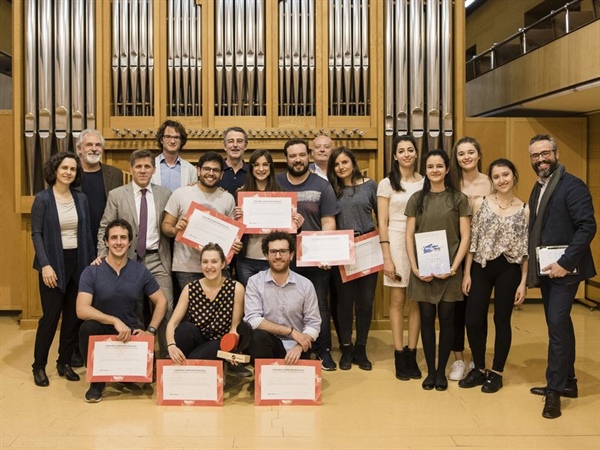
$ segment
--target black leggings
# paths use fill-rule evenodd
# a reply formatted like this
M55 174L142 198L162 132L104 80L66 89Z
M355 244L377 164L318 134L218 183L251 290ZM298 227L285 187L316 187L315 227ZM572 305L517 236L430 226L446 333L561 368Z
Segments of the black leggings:
M479 263L473 261L471 272L472 285L466 311L466 328L475 366L479 369L485 369L485 358L487 334L487 319L491 293L494 288L494 315L495 335L494 356L492 370L499 372L503 371L509 352L512 338L511 319L514 303L515 293L521 280L521 266L517 264L510 264L503 255L489 262L484 269Z
M445 375L445 371L451 350L453 341L454 329L454 314L455 306L454 302L441 301L438 305L427 302L419 302L419 306L421 317L421 335L428 373L433 374ZM435 320L437 315L439 319L440 332L439 339L438 364L436 369L435 359L436 341Z

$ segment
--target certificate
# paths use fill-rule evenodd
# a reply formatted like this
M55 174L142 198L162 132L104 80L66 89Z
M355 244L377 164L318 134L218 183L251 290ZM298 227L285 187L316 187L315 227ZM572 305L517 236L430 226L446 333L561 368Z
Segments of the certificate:
M553 263L557 262L562 256L568 247L567 245L563 245L559 246L545 246L537 247L536 251L538 263L538 274L542 276L547 276L551 271L547 271L543 272L542 269L548 266ZM567 272L570 274L574 274L578 273L578 269L576 268L571 272Z
M183 365L177 365L168 359L158 359L157 364L157 378L158 392L157 405L210 406L222 406L224 381L223 376L223 365L222 361L206 360L187 360Z
M185 216L188 222L186 229L177 233L176 240L198 250L210 242L218 244L223 250L226 256L227 262L230 262L234 255L232 247L236 240L240 240L246 227L240 222L234 220L220 213L205 207L195 202L192 202Z
M245 233L254 234L267 234L274 230L278 230L295 234L297 231L296 223L292 220L292 213L296 211L297 203L297 193L293 192L248 192L240 191L238 194L238 205L242 208L243 214L243 222L246 227Z
M118 341L116 335L104 335L90 336L86 378L87 382L153 382L154 336L143 335L132 335L128 342Z
M354 242L355 260L355 264L344 265L339 267L341 278L344 283L382 270L383 268L383 255L380 243L380 237L378 231L374 231L355 238Z
M321 405L321 366L319 360L299 360L295 365L285 365L282 359L255 359L255 405Z
M330 266L350 264L355 264L354 243L354 230L338 230L336 231L309 231L300 233L297 238L296 264L298 267L317 266L320 264L325 264Z
M426 276L451 273L450 263L446 231L443 230L428 232L416 233L415 236L416 251L418 262L420 276Z

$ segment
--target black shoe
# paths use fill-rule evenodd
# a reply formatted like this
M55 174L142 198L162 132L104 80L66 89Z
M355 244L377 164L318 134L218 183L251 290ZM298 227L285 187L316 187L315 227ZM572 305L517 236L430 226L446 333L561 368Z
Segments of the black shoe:
M44 387L48 387L49 385L49 380L44 369L33 369L32 373L33 371L34 382L37 386Z
M543 408L542 417L551 419L561 417L561 406L560 397L559 393L551 390L547 390L546 392L544 410Z
M342 353L341 357L339 361L339 368L342 370L349 370L352 368L352 364L354 357L354 346L351 344L347 345L342 345L341 348Z
M80 376L72 370L71 366L68 364L57 364L57 370L60 377L65 376L65 378L69 381L78 381L80 380Z
M357 344L354 349L353 363L358 365L360 369L368 371L372 370L372 363L368 359L366 353L366 345L359 345Z
M436 386L435 375L431 373L429 373L425 379L422 384L422 388L425 390L431 390Z
M474 369L470 370L466 377L464 379L460 380L458 384L460 388L471 388L482 385L486 382L486 378L485 374L475 367Z
M578 398L578 388L576 383L572 386L567 386L564 390L560 392L560 397L573 398ZM547 386L542 387L534 387L530 389L530 392L535 395L546 396Z
M84 398L87 403L97 403L101 401L103 397L103 394L105 386L105 382L92 382L90 387L86 393Z
M396 378L403 381L407 381L411 379L407 360L409 357L406 348L401 351L395 350L394 352L395 366L395 370Z
M419 379L423 376L418 366L416 359L417 349L411 349L405 346L404 351L408 368L408 372L411 379Z
M502 375L492 371L489 371L486 379L481 389L482 393L495 393L500 390L503 386L503 382Z
M329 371L334 371L338 368L332 357L329 351L326 351L318 355L318 359L322 362L321 363L322 370Z
M84 366L84 363L83 358L78 348L73 353L71 357L71 361L70 364L72 368L80 368Z
M448 386L447 378L446 378L445 374L438 374L436 377L435 385L435 389L438 391L443 391L447 390Z

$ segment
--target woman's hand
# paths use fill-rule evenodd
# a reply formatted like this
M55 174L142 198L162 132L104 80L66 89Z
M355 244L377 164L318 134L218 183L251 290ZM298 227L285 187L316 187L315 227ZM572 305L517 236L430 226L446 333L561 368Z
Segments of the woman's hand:
M525 283L521 283L518 287L516 291L515 296L514 305L520 305L524 302L526 294L526 287Z
M179 365L185 362L186 360L185 356L181 350L175 345L169 345L168 348L169 355L172 361Z
M91 262L90 265L95 266L99 266L104 258L99 256Z
M238 221L241 221L243 218L243 211L241 207L237 206L234 208L233 217L234 219Z
M57 286L58 279L56 274L54 270L50 265L47 265L42 268L42 279L45 285L49 288L56 288Z
M466 270L463 276L462 287L462 291L465 296L468 296L471 288L471 278L470 274L466 274Z
M384 275L390 279L395 279L396 271L394 263L391 260L387 261L384 258Z

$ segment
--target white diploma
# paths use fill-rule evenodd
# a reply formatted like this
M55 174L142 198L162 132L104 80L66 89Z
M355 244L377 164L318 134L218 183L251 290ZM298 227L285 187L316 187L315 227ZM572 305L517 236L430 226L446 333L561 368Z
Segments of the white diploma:
M268 365L262 367L261 374L261 382L260 395L263 400L315 400L315 368L312 366L290 365Z
M292 219L292 214L296 206L296 193L268 192L238 192L238 203L241 207L243 212L243 222L246 227L246 233L259 234L267 234L273 230L280 230L292 233L296 233L296 226Z
M216 401L218 397L217 392L217 368L213 366L173 365L163 367L163 399L169 401L199 400Z
M415 242L420 276L425 276L445 274L450 273L450 263L447 238L445 229L431 232L415 233Z
M139 341L131 340L125 343L117 340L105 340L90 341L92 351L91 360L91 364L88 369L91 377L90 381L114 380L115 381L135 381L147 378L149 355L150 350L148 341Z
M355 255L355 264L341 266L340 270L342 281L345 282L379 271L383 269L383 254L381 248L379 232L374 231L373 232L365 234L356 238L354 247Z
M542 269L558 261L562 256L568 247L569 246L564 245L559 246L545 246L537 247L536 249L538 264L538 274L543 276L548 275L551 271L542 271ZM572 272L568 272L571 274L579 272L576 267Z
M351 230L339 230L337 231L319 231L303 232L298 236L297 243L297 266L301 267L306 266L318 266L320 263L330 265L355 264L354 247L354 232Z

